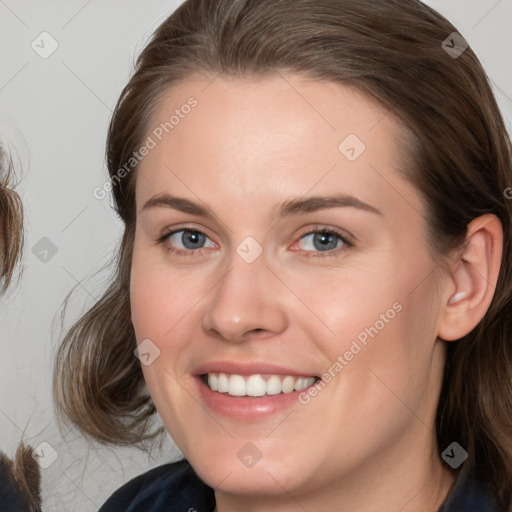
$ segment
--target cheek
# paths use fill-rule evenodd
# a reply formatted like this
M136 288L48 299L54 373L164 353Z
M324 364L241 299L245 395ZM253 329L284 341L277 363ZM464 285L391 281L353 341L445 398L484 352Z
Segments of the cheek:
M169 298L163 287L146 272L139 272L135 265L130 286L130 294L132 321L138 342L145 338L158 339L165 331L166 327L169 328L168 323L171 319L162 314L161 308Z
M135 245L132 263L130 285L130 296L132 321L138 341L146 337L153 337L157 340L164 340L180 321L188 315L193 314L193 307L203 292L200 288L200 280L191 273L171 269L162 256L155 251L144 251Z
M349 268L341 272L334 272L326 279L322 279L320 287L313 279L300 285L301 276L296 276L298 289L309 299L308 304L329 329L323 328L321 334L318 330L310 332L311 339L324 340L322 343L329 349L330 359L351 348L351 343L355 341L364 349L370 346L372 340L382 340L392 333L393 329L400 323L404 304L406 284L395 278L396 274L391 262L382 258L377 262L370 262L363 268ZM297 319L302 318L298 314Z
M324 298L316 303L321 306L317 310L328 326L335 332L319 338L318 333L311 332L312 339L321 340L324 350L332 364L341 356L346 355L343 374L354 374L354 386L358 386L362 374L371 370L384 377L386 382L406 391L411 380L424 381L428 373L432 350L436 340L437 300L435 281L431 262L425 254L419 251L406 261L404 257L380 258L366 267L365 272L354 271L338 277L337 283L323 286Z

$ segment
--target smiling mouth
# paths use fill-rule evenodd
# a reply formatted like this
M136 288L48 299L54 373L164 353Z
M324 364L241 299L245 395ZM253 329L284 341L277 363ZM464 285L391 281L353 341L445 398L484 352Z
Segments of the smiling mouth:
M202 382L212 391L237 397L254 397L273 396L283 394L289 394L297 391L301 391L313 385L320 380L318 377L302 377L279 375L264 375L260 374L244 375L221 373L208 373L201 375Z

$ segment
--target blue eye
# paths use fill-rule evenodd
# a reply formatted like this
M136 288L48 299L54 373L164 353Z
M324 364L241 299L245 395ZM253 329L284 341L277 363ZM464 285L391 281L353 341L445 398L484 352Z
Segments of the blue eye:
M339 247L339 243L343 244L343 241L339 234L323 231L321 232L317 232L311 233L302 237L301 240L306 240L309 238L308 244L310 248L304 250L317 250L322 252L336 249Z
M353 244L350 239L339 232L331 228L318 229L308 232L300 237L298 243L303 240L304 246L298 250L294 249L295 251L300 252L306 257L317 257L334 256L343 251L353 246ZM183 228L163 235L158 241L167 245L167 250L181 256L198 256L203 254L203 249L218 246L209 237L198 229L187 228Z
M348 249L353 246L353 243L345 236L336 230L329 228L319 229L311 231L300 237L299 244L301 240L306 242L301 250L306 257L321 257L336 256L341 251Z
M168 234L163 237L162 241L168 241L170 246L169 249L171 252L175 252L179 254L190 254L192 251L196 253L201 253L200 249L203 249L206 240L210 240L210 244L206 247L215 247L215 245L205 234L198 230L187 228L175 231ZM181 243L182 247L179 247Z

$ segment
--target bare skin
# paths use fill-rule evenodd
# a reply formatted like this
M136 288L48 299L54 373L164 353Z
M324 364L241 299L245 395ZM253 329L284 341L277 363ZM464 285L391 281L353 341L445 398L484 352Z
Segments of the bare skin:
M488 308L499 266L501 228L496 218L487 215L472 225L468 256L458 255L444 271L435 263L426 237L420 193L399 174L404 162L398 122L374 101L352 89L337 84L312 81L290 74L258 80L219 77L212 81L194 77L170 89L156 111L148 135L193 96L198 104L158 141L139 165L136 188L137 218L131 282L132 319L139 344L147 338L161 351L153 363L142 367L148 388L168 431L201 478L215 489L218 512L236 511L413 512L437 510L453 486L455 476L441 460L434 427L447 340L456 340L471 330ZM248 412L228 414L203 398L216 393L203 388L197 371L212 362L244 368L273 364L300 375L321 377L330 371L331 379L316 391L307 390L291 404L279 405L265 415L253 410L258 399L244 397ZM285 201L344 195L344 205L277 215L277 209ZM169 200L170 195L190 200L211 211L210 217L176 209ZM247 451L259 460L249 467L242 458ZM350 133L367 146L362 153L356 138L339 147ZM258 252L263 251L250 263L242 256ZM459 293L460 300L452 304L450 298Z

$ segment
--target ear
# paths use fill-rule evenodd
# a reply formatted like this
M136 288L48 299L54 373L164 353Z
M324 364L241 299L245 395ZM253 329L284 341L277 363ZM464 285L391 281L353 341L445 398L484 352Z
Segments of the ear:
M450 281L445 288L443 295L443 302L438 325L438 337L444 340L449 341L460 339L476 327L487 311L493 298L498 278L502 255L503 237L503 232L501 223L495 215L487 214L474 219L468 226L466 240L466 247L450 265Z

